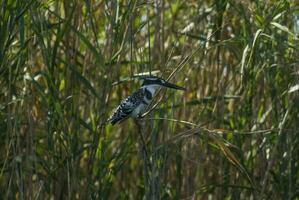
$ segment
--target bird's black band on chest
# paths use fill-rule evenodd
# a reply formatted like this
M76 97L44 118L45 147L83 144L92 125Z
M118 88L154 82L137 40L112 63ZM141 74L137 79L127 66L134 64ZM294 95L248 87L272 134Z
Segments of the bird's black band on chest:
M152 94L146 87L145 90L145 95L148 100L151 100L152 98Z

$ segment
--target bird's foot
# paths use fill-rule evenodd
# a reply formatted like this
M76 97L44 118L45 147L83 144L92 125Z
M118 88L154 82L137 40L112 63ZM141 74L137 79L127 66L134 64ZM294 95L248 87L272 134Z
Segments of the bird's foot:
M142 114L138 114L137 118L140 119L142 119L143 118Z

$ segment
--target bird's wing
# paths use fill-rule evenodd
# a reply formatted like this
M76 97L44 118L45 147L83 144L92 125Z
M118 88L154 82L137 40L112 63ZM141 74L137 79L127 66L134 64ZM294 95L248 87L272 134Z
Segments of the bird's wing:
M133 101L136 93L133 93L132 95L122 101L120 105L116 108L112 115L111 115L107 121L111 123L112 124L114 124L118 122L122 121L127 118L128 118L135 108L137 102L135 101Z

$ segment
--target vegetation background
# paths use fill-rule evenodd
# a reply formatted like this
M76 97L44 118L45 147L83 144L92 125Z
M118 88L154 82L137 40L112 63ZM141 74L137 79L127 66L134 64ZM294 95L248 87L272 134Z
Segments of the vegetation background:
M299 28L299 5L296 1L278 0L272 1L250 0L155 0L151 1L123 0L43 0L0 0L0 175L0 199L273 199L299 199L299 64L298 40ZM170 81L187 88L186 92L163 90L156 98L157 106L144 119L137 121L130 119L118 125L112 126L104 123L119 102L139 87L141 83L133 76L152 73L165 78L171 77Z

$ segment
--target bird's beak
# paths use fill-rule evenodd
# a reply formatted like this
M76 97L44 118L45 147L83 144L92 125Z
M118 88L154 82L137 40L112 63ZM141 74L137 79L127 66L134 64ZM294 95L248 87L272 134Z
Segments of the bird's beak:
M186 88L179 86L176 85L168 82L163 83L163 86L166 87L179 90L186 90Z

